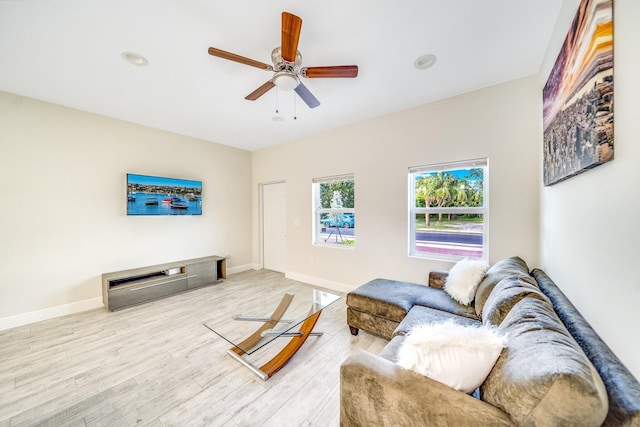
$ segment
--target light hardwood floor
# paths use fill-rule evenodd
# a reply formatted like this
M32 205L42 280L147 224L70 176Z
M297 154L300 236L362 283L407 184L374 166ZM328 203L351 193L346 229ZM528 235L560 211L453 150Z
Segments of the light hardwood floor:
M0 332L0 427L25 425L76 426L217 426L337 426L339 422L339 369L342 362L358 347L377 354L386 344L385 340L363 333L356 337L351 336L347 327L344 298L324 311L315 329L324 332L323 337L310 337L296 356L279 372L265 383L225 353L230 345L203 326L203 322L216 316L216 304L220 302L220 293L207 287L116 312L99 310L53 319ZM278 273L263 270L245 272L229 276L222 285L231 290L223 297L226 304L245 302L262 292L276 292L277 288L294 282ZM254 363L267 359L283 346L285 342L270 344L251 358Z

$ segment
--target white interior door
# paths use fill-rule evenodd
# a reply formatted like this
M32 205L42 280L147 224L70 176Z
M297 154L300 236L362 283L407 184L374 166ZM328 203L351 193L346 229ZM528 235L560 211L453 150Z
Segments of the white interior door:
M263 239L263 268L280 272L285 272L286 268L286 192L285 183L275 183L262 185Z

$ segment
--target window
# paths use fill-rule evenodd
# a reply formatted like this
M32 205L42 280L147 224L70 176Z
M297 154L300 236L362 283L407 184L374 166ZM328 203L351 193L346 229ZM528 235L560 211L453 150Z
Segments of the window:
M409 168L409 256L435 259L456 260L467 257L488 259L488 159L470 161Z
M323 245L337 245L343 247L353 247L355 243L355 230L356 224L355 217L354 178L352 174L332 177L313 179L313 196L314 230L313 243Z

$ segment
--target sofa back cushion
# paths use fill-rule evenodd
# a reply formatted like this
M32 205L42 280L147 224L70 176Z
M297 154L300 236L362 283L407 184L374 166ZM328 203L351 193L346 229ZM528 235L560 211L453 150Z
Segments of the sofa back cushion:
M517 425L600 426L607 415L608 403L605 387L597 372L580 347L562 324L548 301L535 298L524 298L513 306L498 328L507 334L507 345L481 389L481 396L483 400L505 411Z
M476 290L475 299L475 311L478 317L481 317L483 308L486 301L493 289L502 279L512 276L529 276L529 270L527 265L523 259L517 257L506 258L499 261L489 268L484 279L480 283Z
M482 314L482 322L486 325L490 325L499 326L515 304L524 298L529 297L540 299L550 302L539 288L534 278L530 276L519 275L504 278L495 286L484 304Z

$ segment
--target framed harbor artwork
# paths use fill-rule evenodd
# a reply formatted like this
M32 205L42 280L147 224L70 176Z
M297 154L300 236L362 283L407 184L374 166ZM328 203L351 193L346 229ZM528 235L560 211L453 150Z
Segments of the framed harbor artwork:
M552 185L614 159L613 105L613 0L582 0L543 90L543 177L545 186Z
M127 215L202 215L202 181L133 174L127 174Z

